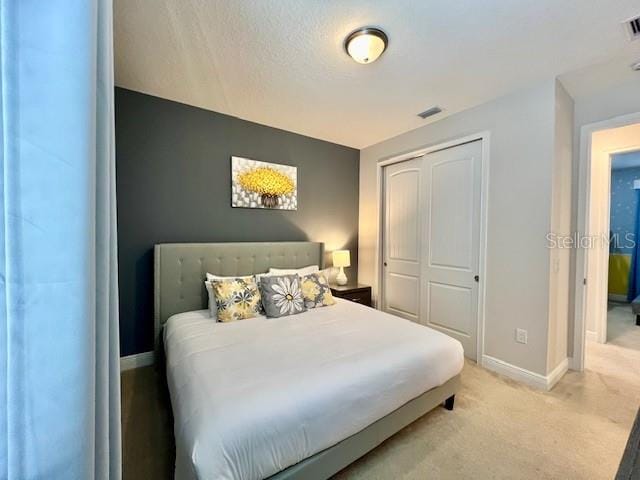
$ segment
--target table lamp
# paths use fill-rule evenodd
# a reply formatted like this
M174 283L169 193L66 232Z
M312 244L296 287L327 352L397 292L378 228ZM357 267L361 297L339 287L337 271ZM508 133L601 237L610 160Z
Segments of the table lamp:
M336 278L337 285L346 285L348 281L347 277L344 272L344 267L350 267L350 254L349 250L337 250L332 252L333 262L333 266L341 268Z

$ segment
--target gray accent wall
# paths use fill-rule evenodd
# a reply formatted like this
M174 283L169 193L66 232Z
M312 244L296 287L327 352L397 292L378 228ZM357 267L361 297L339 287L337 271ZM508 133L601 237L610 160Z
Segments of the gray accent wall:
M129 355L153 349L153 244L168 242L283 241L323 241L328 254L334 249L349 248L353 265L346 274L354 278L358 269L359 150L354 149L128 90L117 88L115 94L120 316L121 355ZM231 208L231 155L298 166L298 211Z

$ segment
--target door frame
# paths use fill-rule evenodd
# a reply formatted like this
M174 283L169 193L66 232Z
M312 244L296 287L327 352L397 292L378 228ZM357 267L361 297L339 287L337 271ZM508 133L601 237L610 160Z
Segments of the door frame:
M580 130L580 143L578 169L578 198L576 231L578 235L588 235L590 231L588 220L591 213L591 197L590 193L592 184L592 138L593 134L600 131L629 126L640 123L640 112L583 125ZM601 261L601 255L589 255L585 248L576 248L575 259L574 296L574 318L573 353L570 363L570 368L579 371L583 371L585 362L586 326L586 318L585 303L589 286L585 284L589 263ZM606 312L607 298L598 299L605 306L599 309L600 317L604 314L604 319L598 317L596 326L597 338L606 335L606 327L601 326L606 319ZM633 151L635 147L630 147L614 149L609 153L609 163L612 154L627 151ZM610 206L607 210L607 215L610 216ZM610 190L607 202L610 202ZM601 341L602 337L595 340ZM606 256L608 262L608 250Z
M384 222L384 168L390 165L479 140L482 144L480 199L481 197L480 214L479 266L478 304L477 313L477 353L476 362L483 358L484 350L485 315L486 285L487 228L488 218L488 205L490 150L490 131L483 131L477 133L447 141L423 147L381 159L376 165L377 199L378 212L377 221L377 240L375 248L375 276L377 283L377 295L376 308L381 309L384 292L383 270Z

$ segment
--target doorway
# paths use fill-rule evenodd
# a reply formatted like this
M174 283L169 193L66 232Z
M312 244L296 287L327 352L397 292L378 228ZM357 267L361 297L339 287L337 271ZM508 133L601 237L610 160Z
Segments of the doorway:
M484 240L485 225L483 212L484 142L482 138L428 151L410 158L391 162L381 167L381 196L380 309L440 331L460 341L468 358L478 360L482 348L483 288Z
M605 326L605 342L609 344L640 351L640 315L635 314L640 312L640 249L637 240L640 236L640 150L621 153L614 153L611 157L610 206L610 228L608 286L608 305Z
M631 314L631 302L636 298L630 290L636 288L630 283L640 278L631 270L636 258L637 201L640 195L633 187L633 171L623 172L624 166L635 151L640 150L640 114L610 120L583 127L581 134L579 198L577 230L582 238L576 253L576 289L573 369L584 370L587 349L595 352L603 358L611 356L612 350L604 350L599 345L609 344L616 348L613 336L634 334L635 322L627 326L634 318ZM633 220L622 222L617 218L622 212ZM615 352L618 358L625 352ZM624 327L625 332L620 332L620 327Z

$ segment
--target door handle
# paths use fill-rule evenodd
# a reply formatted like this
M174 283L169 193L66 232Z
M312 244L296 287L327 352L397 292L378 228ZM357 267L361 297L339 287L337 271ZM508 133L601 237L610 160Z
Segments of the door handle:
M479 282L479 276L477 275L474 276L474 281L477 282Z
M387 266L387 262L383 262L383 266L387 267L385 266Z

